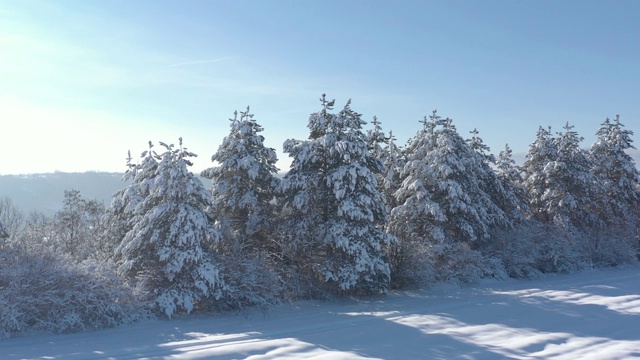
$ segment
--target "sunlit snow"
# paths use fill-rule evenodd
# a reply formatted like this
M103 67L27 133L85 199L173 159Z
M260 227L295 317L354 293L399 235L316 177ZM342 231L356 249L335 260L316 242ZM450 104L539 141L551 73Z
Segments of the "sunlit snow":
M640 328L637 323L640 312L640 264L620 269L595 270L569 275L551 275L536 281L487 281L472 287L438 286L429 290L393 292L385 296L347 299L330 302L307 301L281 305L264 314L258 311L240 315L192 316L171 320L154 320L96 332L68 335L39 335L0 341L0 356L4 359L453 359L624 359L640 357Z

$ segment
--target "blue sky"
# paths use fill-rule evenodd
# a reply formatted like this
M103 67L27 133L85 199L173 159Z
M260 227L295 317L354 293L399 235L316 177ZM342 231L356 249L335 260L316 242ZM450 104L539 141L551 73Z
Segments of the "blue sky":
M181 135L187 147L199 155L192 170L198 171L211 165L209 160L228 131L228 118L248 105L263 128L267 145L276 149L284 171L290 162L281 145L288 138L306 138L308 114L319 110L319 96L323 93L336 100L338 109L351 97L352 107L368 121L376 114L386 131L393 130L401 145L420 128L419 120L433 110L452 118L463 137L475 127L495 154L508 142L515 152L525 153L540 124L560 131L565 122L573 123L587 146L595 139L593 135L604 119L619 114L626 127L640 134L640 1L380 1L374 0L316 1L293 0L141 1L119 0L97 1L0 1L0 114L4 152L0 160L0 175L57 171L124 171L127 149L137 156L152 141L176 142Z

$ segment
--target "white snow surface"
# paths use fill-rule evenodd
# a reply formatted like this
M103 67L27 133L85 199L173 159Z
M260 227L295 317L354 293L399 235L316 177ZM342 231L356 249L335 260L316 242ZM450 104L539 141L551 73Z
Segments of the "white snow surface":
M345 299L332 302L306 301L284 304L272 309L266 314L257 311L242 315L232 314L184 317L172 320L153 320L95 332L66 335L37 335L0 341L0 358L5 359L505 359L621 359L640 358L640 265L635 264L621 269L592 270L568 275L550 275L538 280L485 281L473 287L438 286L428 290L392 292L384 296Z

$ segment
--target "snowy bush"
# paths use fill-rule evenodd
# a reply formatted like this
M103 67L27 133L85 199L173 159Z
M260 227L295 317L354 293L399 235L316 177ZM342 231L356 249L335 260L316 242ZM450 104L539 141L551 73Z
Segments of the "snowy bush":
M69 258L44 250L37 252L28 252L21 248L13 247L3 252L0 262L0 339L16 334L43 332L63 333L110 327L130 322L146 315L143 303L139 301L134 290L124 285L112 266L92 261L76 264Z
M426 246L418 241L400 243L394 247L390 254L392 273L392 287L406 289L427 287L437 283L447 283L460 285L476 283L485 278L507 279L508 275L499 258L482 255L480 251L471 249L467 243L457 243Z
M88 200L83 198L78 190L65 190L64 194L63 207L60 211L56 212L53 218L53 225L54 235L50 240L50 244L55 248L57 252L70 255L75 261L80 262L91 257L95 259L95 246L98 241L98 237L103 231L103 225L102 220L105 210L104 205L96 200Z
M250 307L256 307L264 311L280 302L282 294L282 283L276 271L271 264L266 253L235 251L231 251L221 255L218 259L225 288L222 297L210 303L213 310L244 310Z
M621 227L617 229L613 228L609 228L604 231L595 232L591 234L585 234L584 237L587 249L592 266L597 267L617 266L618 265L633 262L637 260L638 240L635 235L629 228Z
M540 233L536 234L534 238L539 244L538 252L536 255L536 268L545 273L566 272L572 272L590 267L587 250L585 246L586 240L583 235L573 229L565 229L549 224L542 224Z
M554 224L531 220L527 220L516 225L513 229L495 232L496 241L481 248L485 256L499 260L510 278L527 278L531 279L540 277L542 273L570 272L589 267L589 259L587 246L588 242L587 236L573 228L568 229L559 227Z
M307 233L302 232L298 235L292 234L288 226L289 221L278 223L278 227L274 238L276 245L276 251L270 255L274 257L276 266L278 266L278 274L282 281L282 297L289 300L298 299L323 299L332 297L331 290L325 287L323 279L318 279L316 271L317 260L316 247L310 236L299 236Z
M434 264L437 282L459 284L459 285L476 283L485 278L507 279L508 276L498 259L483 256L480 251L471 249L467 243L455 243L448 245L434 246L430 255Z
M433 262L430 256L430 250L423 242L406 240L408 241L399 241L390 248L389 253L389 259L391 271L391 288L396 289L410 289L427 287L436 282L436 276Z
M512 278L518 278L533 279L541 277L542 273L538 268L539 259L541 248L541 240L545 235L540 227L541 223L533 221L524 221L514 226L514 228L501 230L494 233L495 240L480 250L487 256L497 259L501 262L508 276Z

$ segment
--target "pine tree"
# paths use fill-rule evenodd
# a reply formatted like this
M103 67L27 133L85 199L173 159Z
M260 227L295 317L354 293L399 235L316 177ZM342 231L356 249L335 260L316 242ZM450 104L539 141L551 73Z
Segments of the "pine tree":
M566 132L559 132L554 138L550 128L539 128L535 141L530 145L523 168L524 172L523 184L529 195L531 226L541 231L541 235L528 237L527 242L537 249L530 251L536 268L543 272L556 271L567 271L585 266L589 260L590 244L593 239L593 234L601 229L602 223L594 210L598 184L591 170L590 162L585 152L579 145L582 139L567 122L564 128Z
M382 129L381 124L375 115L372 122L373 128L367 131L368 146L373 156L381 161L383 166L382 172L377 177L378 189L384 196L387 207L387 213L396 206L395 193L401 184L400 173L404 164L402 151L395 143L396 140L391 131L387 137Z
M265 249L269 240L274 217L273 200L280 180L276 176L278 169L275 165L277 159L274 149L264 147L264 137L258 133L264 130L253 118L248 109L240 114L240 120L235 116L231 121L230 132L211 159L215 163L220 165L204 170L200 175L212 180L212 210L218 220L221 232L243 246L254 250Z
M592 170L600 186L596 188L598 192L595 198L593 211L606 224L601 232L597 232L592 238L590 250L592 261L598 265L613 265L633 261L638 253L638 244L637 235L640 228L640 187L640 174L633 160L626 151L633 148L631 136L633 132L625 129L618 116L613 123L607 118L596 134L598 138L590 148L589 155L593 166Z
M595 205L593 201L597 193L599 184L592 172L593 166L586 152L580 148L581 137L574 131L572 126L567 123L564 127L565 131L557 134L556 138L549 138L552 151L548 151L549 157L545 158L546 163L541 162L542 168L537 164L525 163L528 177L525 181L532 194L532 207L539 218L544 221L551 221L563 227L572 226L579 230L583 230L589 227L600 227L602 223L594 211ZM529 160L535 157L527 155Z
M493 245L484 251L491 252L495 257L500 259L509 276L519 278L533 278L540 275L540 270L535 268L538 257L539 241L533 239L531 234L541 232L540 224L529 219L530 210L529 205L529 195L523 184L523 168L517 165L513 158L513 151L506 143L504 150L499 153L495 164L496 174L506 192L510 202L514 207L510 213L514 222L514 228L494 234L495 241Z
M398 206L393 209L388 229L402 241L411 239L429 243L438 243L444 241L444 232L442 227L447 218L436 197L434 191L437 184L435 183L436 175L431 162L432 151L437 147L435 129L441 119L434 111L430 118L422 120L423 128L410 141L405 149L406 163L401 174L403 182L395 194Z
M277 160L274 149L264 146L263 128L255 121L247 106L247 111L240 113L240 120L237 111L230 121L230 131L211 159L217 166L204 170L200 175L212 180L211 194L212 212L216 219L216 226L222 234L217 249L219 264L223 272L223 279L227 287L222 301L225 307L237 309L250 305L254 305L265 308L278 301L281 289L274 263L276 214L274 201L280 179L275 176L278 170L275 164Z
M522 167L516 165L515 161L513 159L513 153L508 144L505 144L505 149L499 153L498 157L495 164L496 168L496 174L507 194L510 203L514 205L515 209L510 213L514 214L513 219L518 220L522 220L526 214L530 211L528 203L529 201L528 194L523 185Z
M534 219L545 222L551 222L550 214L546 210L544 198L548 185L548 172L549 166L558 156L557 144L553 140L551 128L547 128L539 127L536 136L536 140L529 146L528 151L525 157L525 162L523 166L524 173L523 184L530 197L529 203L532 216Z
M178 148L160 142L165 149L161 155L152 150L143 154L143 163L132 172L133 183L122 192L123 200L120 206L131 207L131 227L116 250L120 274L133 281L141 282L155 301L159 309L170 317L177 312L191 312L195 307L204 306L208 300L221 297L222 286L217 266L212 262L213 257L212 250L220 236L207 209L211 205L208 192L201 183L187 168L192 165L189 159L195 155L182 146L181 137Z
M372 121L373 129L367 130L367 144L372 155L377 158L381 158L383 153L383 146L388 144L390 138L387 138L382 130L381 124L378 120L376 116L374 116Z
M284 145L284 149L293 159L290 170L283 182L283 212L285 216L285 226L289 228L287 245L292 251L296 262L311 265L312 276L316 276L343 291L374 292L385 291L389 281L389 267L384 254L385 247L393 242L394 238L381 230L387 218L383 195L378 191L376 177L382 170L382 162L371 154L367 145L367 137L361 129L365 123L359 114L350 108L350 100L339 114L330 113L334 101L328 102L324 94L321 98L323 109L311 115L309 121L310 136L308 141L288 140Z
M444 236L441 224L446 220L446 216L433 196L432 187L435 173L426 160L430 151L436 147L434 134L436 117L434 112L430 121L426 116L422 122L423 127L413 138L409 140L403 152L405 156L402 167L398 167L399 173L392 175L390 185L395 186L395 177L402 180L393 194L394 206L391 211L390 221L387 226L387 231L397 237L397 243L391 247L390 252L393 286L397 288L418 287L431 282L435 279L434 269L434 245L444 241Z
M379 182L379 187L384 195L389 213L398 205L395 194L402 184L402 179L401 174L406 163L406 160L402 149L395 144L396 139L390 131L388 139L388 143L382 150L382 154L381 158L383 162L384 171Z
M476 133L473 143L478 146L477 151L459 135L451 119L443 119L435 112L423 121L423 128L410 142L405 150L407 161L402 174L403 183L396 193L397 206L392 212L389 230L398 237L400 245L395 254L395 274L409 283L419 282L430 274L421 268L433 266L439 278L451 276L461 281L475 281L474 276L481 277L483 273L481 255L473 250L489 240L493 229L512 227L512 221L505 211L513 208L502 185L488 163L489 156L480 151L486 148ZM455 271L470 264L475 264L460 271ZM431 260L417 259L416 254Z
M495 164L496 160L494 155L490 153L490 148L484 143L482 139L479 135L479 131L475 128L469 133L473 134L471 138L466 140L472 150L479 154L483 161L490 164Z
M122 182L129 182L129 185L115 192L112 197L112 201L110 205L106 210L104 218L105 229L101 235L97 249L100 253L99 257L105 260L115 260L115 249L120 245L127 234L133 227L138 218L136 215L136 207L150 194L149 189L153 183L158 165L157 155L153 149L154 145L149 140L148 149L141 154L142 161L138 164L134 163L130 150L127 155L126 162L127 169L122 178Z
M477 128L471 131L472 137L466 141L474 152L474 167L479 170L476 170L477 178L476 182L480 190L489 196L489 201L497 206L505 215L506 219L501 218L502 215L498 213L491 222L498 221L493 225L497 225L502 228L511 228L514 221L519 221L523 219L524 215L522 211L521 201L514 196L510 188L505 186L504 182L499 178L497 173L494 169L497 161L494 155L490 153L490 149L483 141L480 137Z
M513 158L513 152L509 145L505 143L505 149L499 153L498 157L496 161L496 169L498 177L503 183L516 184L521 184L523 180L521 167L517 166L515 161Z
M640 195L637 188L640 183L640 174L633 160L626 151L630 149L635 149L632 138L633 132L625 129L618 114L613 123L607 118L596 134L597 138L591 147L589 153L593 163L593 172L603 186L603 191L600 196L601 198L600 205L605 212L603 215L610 224L622 222L621 225L640 221L637 212L640 208Z
M510 220L501 206L506 194L495 174L486 162L486 156L473 150L458 133L451 119L443 119L434 112L428 121L424 121L424 128L407 148L407 164L405 168L403 185L397 193L400 206L397 213L408 211L413 216L428 219L429 227L419 230L437 243L447 240L455 242L465 242L471 245L476 242L488 239L492 226L510 227Z

